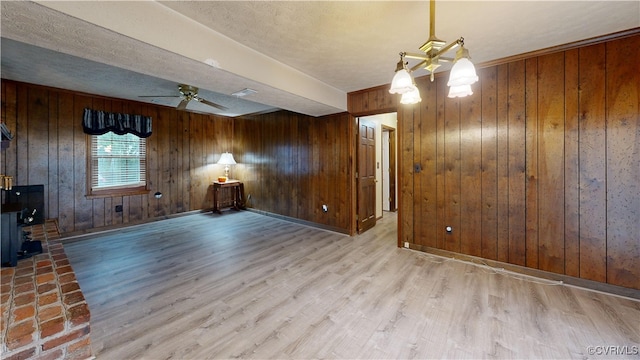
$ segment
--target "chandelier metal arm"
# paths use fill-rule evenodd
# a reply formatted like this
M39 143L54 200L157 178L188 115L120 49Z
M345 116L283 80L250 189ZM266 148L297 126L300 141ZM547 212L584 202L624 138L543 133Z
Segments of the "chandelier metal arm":
M449 62L453 62L455 58L442 57L441 55L459 46L464 46L464 39L465 38L461 37L453 42L445 46L432 56L429 56L429 54L424 54L402 52L401 55L405 58L424 60L419 63L413 66L410 70L412 72L424 66L431 60L434 59L441 60Z

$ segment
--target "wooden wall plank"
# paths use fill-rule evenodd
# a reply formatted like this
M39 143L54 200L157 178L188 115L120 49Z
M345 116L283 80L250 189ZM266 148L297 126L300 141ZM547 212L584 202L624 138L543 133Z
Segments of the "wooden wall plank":
M481 97L481 122L480 127L481 163L480 168L481 172L480 179L481 183L480 187L482 196L479 212L481 217L480 246L481 253L476 255L493 260L498 260L498 246L499 242L498 233L498 141L497 133L498 125L498 68L495 66L479 70ZM477 234L471 235L477 237Z
M349 234L355 233L355 207L352 212L352 200L350 194L354 193L355 189L352 185L355 173L353 166L353 161L352 157L355 153L355 143L350 140L352 135L351 122L352 117L347 113L336 114L335 124L337 132L342 140L340 143L338 171L338 176L337 180L339 184L338 192L334 192L334 197L338 198L339 208L336 212L336 216L338 220L337 227L341 229L346 229ZM299 184L303 183L301 178Z
M538 63L538 97L537 101L538 109L538 174L539 172L537 207L538 215L538 260L540 269L557 273L563 273L565 268L564 237L564 217L565 213L564 194L565 181L564 174L564 143L565 125L564 121L565 111L564 53L561 52L540 57Z
M398 110L398 122L399 126L398 133L398 172L404 174L398 181L398 195L399 201L398 208L400 216L398 220L399 224L399 243L403 246L404 243L413 243L415 237L414 232L414 219L417 217L413 211L414 205L413 201L414 189L414 178L415 176L413 164L414 133L415 131L414 126L413 109L408 110L402 105Z
M173 129L175 110L168 108L160 108L155 111L156 118L153 119L156 130L152 136L158 148L157 157L157 178L155 186L150 188L151 195L148 199L148 203L153 205L155 209L154 216L165 216L171 214L172 193L171 188L172 175L171 171L172 157L177 155L171 151L171 138L175 137L176 133ZM156 192L160 192L164 195L158 199L153 196ZM205 124L211 122L205 120ZM208 155L213 156L213 154Z
M422 162L422 169L419 176L421 187L417 197L421 199L419 212L417 218L422 221L415 222L423 225L421 232L416 240L416 243L431 247L437 247L437 236L438 232L437 213L437 179L436 175L437 171L437 113L436 84L425 80L417 82L420 87L422 100L420 107L420 116L421 122L419 139L421 143L422 154L417 154L418 162Z
M204 198L207 190L201 183L204 163L203 158L203 145L204 141L203 126L203 115L190 113L190 128L189 137L190 145L189 164L191 184L190 185L190 202L191 206L190 210L200 209L205 202Z
M190 165L191 143L190 141L191 125L189 113L180 111L177 116L180 118L181 130L180 136L182 140L182 147L180 153L181 157L179 157L180 161L180 171L179 182L181 191L182 211L188 211L192 210L190 191L191 187Z
M75 213L74 230L84 230L93 228L92 205L92 201L86 199L87 191L86 187L87 185L86 179L87 173L87 135L83 132L82 119L85 108L91 108L92 104L92 97L78 95L74 97L72 122L73 126L73 163L74 167L73 172L74 176L73 181L73 197L75 204Z
M47 187L44 192L47 198L48 208L45 210L47 219L57 219L59 216L59 198L58 189L60 185L59 180L58 172L59 156L58 151L59 147L58 138L59 119L58 108L58 93L53 91L48 92L49 98L48 103L49 105L48 114L48 137L47 141L48 149L48 176Z
M16 171L14 179L14 185L21 186L28 185L29 178L28 155L29 112L28 94L30 89L23 87L19 87L17 93L17 113L13 144L15 146L16 156Z
M178 111L168 111L165 116L167 120L167 130L171 135L168 140L167 148L165 150L167 157L166 165L168 169L167 171L168 179L166 179L166 193L163 193L163 197L167 197L167 214L174 214L182 211L178 211L178 207L180 203L180 194L182 193L182 189L177 187L178 180L181 176L178 166L178 158L180 157L178 149L178 142L182 142L181 129L178 120ZM212 181L215 174L212 174Z
M526 266L532 268L539 268L539 245L538 188L539 184L538 165L538 111L537 107L538 101L538 58L525 59L525 74L526 78L525 91L525 102L526 126L525 130L526 138L525 152L526 160L526 175L525 182L526 186L525 201L525 214L526 228L525 239L526 252L525 256Z
M460 211L461 216L460 223L460 252L480 257L482 253L482 216L483 210L482 193L482 136L482 80L474 85L474 93L464 99L464 107L461 101L460 120Z
M311 122L307 121L300 121L298 125L298 143L297 160L299 165L297 171L299 187L299 192L297 198L297 205L300 218L308 219L312 218L313 210L314 207L312 189L310 185L310 174L313 168L311 149L310 130Z
M407 104L403 105L406 114L411 113L410 117L413 121L414 136L411 162L414 167L413 176L412 203L413 211L416 216L414 217L413 228L414 238L412 243L423 245L428 229L427 225L422 220L426 218L422 205L426 202L425 199L426 185L422 183L430 176L423 160L422 156L429 152L422 147L424 132L423 125L426 129L426 124L423 124L423 108L422 103L419 104ZM415 169L416 166L420 166L420 170Z
M436 182L437 204L437 216L436 220L437 228L436 232L437 236L436 240L437 248L445 249L445 245L448 235L445 230L448 222L446 210L447 206L445 192L446 186L446 175L447 171L445 161L445 101L447 94L446 82L436 78L435 84L436 86L436 99L437 106L436 129L436 141L437 145L436 162ZM420 221L419 217L417 220Z
M279 183L278 181L276 164L277 160L277 154L274 148L277 144L277 137L275 136L277 133L274 114L271 114L264 119L263 130L264 141L263 144L263 155L265 159L263 170L264 177L262 182L263 190L262 197L260 200L260 209L270 209L274 212L276 198L269 195L278 193L271 193L272 189L277 189ZM314 170L318 170L316 164L319 164L319 154L316 150L313 161ZM317 139L314 137L314 148L317 148ZM317 178L317 174L314 173L313 181Z
M580 114L579 154L580 164L580 277L591 280L606 282L606 217L607 213L606 194L606 118L605 105L606 91L605 80L602 76L602 71L605 67L605 44L599 44L580 49L579 59L580 83L580 96L579 100Z
M25 185L43 185L48 186L48 125L49 105L48 103L49 95L46 89L42 87L31 88L28 94L28 104L29 110L27 148L26 147L28 166L28 178ZM45 209L47 204L45 198Z
M183 125L183 121L181 116L179 116L179 112L174 112L171 117L172 125L171 130L175 136L172 136L170 141L171 163L170 162L171 172L170 197L171 203L171 214L185 212L183 198L184 193L182 169Z
M315 192L316 196L312 209L313 216L312 219L318 219L320 216L320 208L322 204L326 204L328 195L327 190L321 185L324 180L325 174L324 166L328 160L328 158L322 150L325 146L327 142L327 130L325 124L315 121L312 124L312 132L316 149L315 153L318 154L313 158L317 158L317 162L314 162L314 167L316 168L314 180L314 188L319 190Z
M564 177L565 181L564 188L564 223L565 265L564 274L579 278L580 270L580 260L579 227L580 213L579 204L579 133L579 105L578 101L579 89L579 70L578 49L573 49L565 53L565 104L564 155Z
M634 38L615 41L606 44L606 124L607 220L606 226L607 282L616 285L635 288L640 288L640 185L640 125L640 73L637 67L640 62L640 36ZM634 67L624 66L629 62L637 65Z
M509 200L510 189L509 164L510 166L509 137L509 105L510 101L509 96L509 65L505 64L497 66L497 128L496 132L497 182L497 222L496 226L497 246L497 260L504 262L509 262L510 248L510 231L509 227L510 221L510 198ZM487 227L486 223L482 230Z
M450 251L461 252L461 220L462 216L461 211L461 152L460 148L461 142L460 102L457 98L451 99L447 97L444 102L444 161L445 173L444 177L445 187L444 195L445 199L445 226L451 226L453 231L445 235L444 242L444 249ZM438 80L444 82L444 79Z
M59 121L58 136L59 145L58 152L60 160L58 166L58 177L60 185L58 189L59 203L59 209L58 224L61 232L70 232L75 230L75 215L74 190L74 158L74 125L72 120L74 115L74 98L72 94L68 93L59 93L58 104L58 123Z
M291 178L290 186L287 188L280 187L281 205L281 212L286 214L291 217L298 218L299 211L299 207L295 206L298 202L298 189L299 179L297 175L297 169L298 165L295 151L297 148L297 136L287 138L287 134L297 134L299 116L290 113L286 118L286 121L282 123L283 127L280 132L282 138L281 142L284 144L290 144L293 146L280 146L279 151L283 160L279 162L282 166L283 174ZM323 154L325 158L330 157L334 162L338 159L335 156L335 147L328 147L327 145L326 150ZM323 178L330 183L335 184L336 180L334 171L322 174ZM332 130L330 123L326 123L327 127L327 139L334 139L335 134ZM335 209L337 206L333 200L329 199L332 194L326 194L330 197L326 200L332 208L331 214L335 214ZM329 216L328 222L330 225L332 216ZM324 160L321 164L325 164Z
M526 141L525 126L525 61L517 61L509 64L509 80L508 87L509 101L508 106L509 110L508 119L508 144L509 202L509 263L524 266L526 250L525 241L526 226L525 215L525 204L526 163L525 148Z
M340 146L340 142L332 146L333 140L337 138L339 129L338 130L336 121L325 121L326 131L326 136L324 146L327 150L325 154L329 156L324 158L322 164L326 164L332 161L328 159L333 159L333 161L339 164L339 156L338 151ZM325 187L327 200L331 210L325 215L329 215L328 224L335 227L340 221L335 217L338 206L338 201L335 195L337 192L330 191L328 187ZM338 181L338 172L331 167L328 167L323 169L326 173L326 177L331 180L334 184ZM322 217L321 203L318 207L318 214Z

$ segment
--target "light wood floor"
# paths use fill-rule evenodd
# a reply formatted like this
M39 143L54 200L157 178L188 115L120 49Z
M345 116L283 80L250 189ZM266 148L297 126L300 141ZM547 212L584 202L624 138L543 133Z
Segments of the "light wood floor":
M626 354L614 359L639 358L632 353L640 343L640 302L504 272L396 247L395 214L386 214L375 228L360 236L352 237L291 223L245 211L220 215L196 214L93 236L89 239L65 244L67 254L75 270L91 311L91 335L94 352L98 359L208 359L231 358L288 359L333 358L356 359L445 358L607 358L599 355L590 356L590 347L628 346L617 350Z

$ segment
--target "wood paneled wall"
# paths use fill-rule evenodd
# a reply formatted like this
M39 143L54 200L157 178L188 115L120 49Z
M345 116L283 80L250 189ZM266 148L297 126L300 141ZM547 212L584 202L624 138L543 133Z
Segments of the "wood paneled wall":
M257 209L321 224L345 232L350 232L349 213L351 193L349 170L351 166L348 132L349 116L345 114L318 118L283 112L240 119L178 111L166 107L75 93L58 89L10 81L2 79L2 120L15 136L8 149L2 151L0 172L13 177L15 185L45 184L45 217L58 219L62 233L78 233L94 229L138 223L193 210L212 208L211 182L223 172L223 167L216 164L221 152L232 151L238 164L231 169L231 173L245 182L247 194L252 194L250 205ZM153 135L147 139L149 194L86 199L86 136L83 132L81 121L84 107L105 111L141 114L153 117ZM330 210L327 214L319 210L322 204L328 204ZM123 212L115 212L115 205L122 205ZM163 195L159 200L153 196L159 190Z
M353 174L354 145L352 127L353 119L346 113L315 118L299 114L281 111L273 113L236 119L235 136L238 142L245 149L240 161L243 165L238 167L239 177L245 179L245 193L251 196L248 205L271 213L321 224L330 229L348 233L354 233L355 219L353 213L353 203L351 195L354 191ZM322 212L322 204L328 205L328 212Z
M445 250L640 290L640 70L640 35L620 39L505 63L479 69L480 81L473 86L474 95L460 99L446 98L446 77L439 76L434 83L423 78L417 80L423 101L413 106L398 106L400 214L399 243L408 242L418 248L427 247ZM369 99L379 95L379 88L352 94L351 104L368 104L364 112L376 112ZM421 172L414 171L414 164L421 164ZM357 113L363 109L361 105L349 111ZM450 234L445 231L446 225L454 228Z

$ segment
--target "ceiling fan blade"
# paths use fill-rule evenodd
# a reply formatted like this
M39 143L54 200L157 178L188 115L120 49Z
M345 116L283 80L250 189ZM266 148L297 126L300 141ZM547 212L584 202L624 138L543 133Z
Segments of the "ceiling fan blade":
M189 101L190 100L184 99L178 104L177 109L178 110L185 110Z
M224 106L217 104L202 98L196 97L195 99L198 101L210 106L217 108L221 110L228 110L228 108Z
M170 98L181 97L177 95L149 95L147 96L139 96L137 97L144 98L167 98L172 97Z

